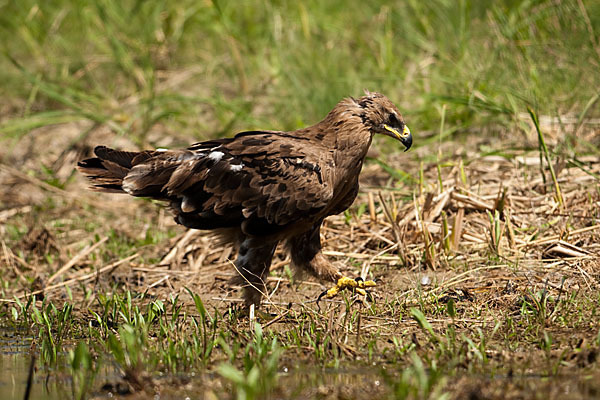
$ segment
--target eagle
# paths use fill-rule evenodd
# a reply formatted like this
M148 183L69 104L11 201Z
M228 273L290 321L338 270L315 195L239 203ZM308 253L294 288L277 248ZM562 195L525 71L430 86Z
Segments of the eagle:
M367 92L357 99L351 97L341 100L323 120L311 126L293 131L276 131L258 130L241 132L233 137L198 142L185 149L170 150L160 149L137 152L116 150L103 146L94 148L95 157L79 161L78 168L91 182L92 190L123 193L138 197L146 197L167 202L177 223L191 229L216 230L238 249L234 266L238 272L235 281L242 286L246 306L258 305L266 291L265 284L276 248L280 242L285 243L293 267L299 271L305 271L320 279L338 283L324 294L331 297L344 288L353 288L364 294L364 286L374 286L374 282L344 277L322 254L320 228L325 218L342 212L349 208L358 194L360 172L374 135L383 134L399 140L407 151L412 146L412 136L396 106L384 94Z

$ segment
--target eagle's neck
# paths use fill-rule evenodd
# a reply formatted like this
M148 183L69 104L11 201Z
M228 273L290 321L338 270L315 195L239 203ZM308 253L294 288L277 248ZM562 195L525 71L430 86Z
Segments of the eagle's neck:
M347 171L350 176L359 173L372 140L372 134L367 124L365 117L365 110L355 100L350 98L342 101L333 109L321 123L324 131L330 132L331 138L330 148L334 149L334 158L337 167Z

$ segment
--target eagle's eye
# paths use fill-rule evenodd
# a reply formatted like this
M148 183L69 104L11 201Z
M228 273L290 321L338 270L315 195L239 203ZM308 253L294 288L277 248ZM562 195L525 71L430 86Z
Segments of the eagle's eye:
M393 127L401 127L402 125L394 113L390 113L388 120L388 125L392 126Z

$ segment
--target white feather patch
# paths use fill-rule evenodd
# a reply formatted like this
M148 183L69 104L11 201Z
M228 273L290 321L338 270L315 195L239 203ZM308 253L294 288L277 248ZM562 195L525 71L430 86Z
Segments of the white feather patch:
M166 148L158 148L154 151L159 152L165 152L169 150Z
M131 176L126 176L123 180L123 182L121 186L123 190L124 191L128 194L133 195L134 192L138 189L134 179L131 178Z
M216 162L218 162L224 155L224 153L219 151L212 151L208 156L208 157Z
M134 186L131 182L127 182L125 179L122 185L122 188L126 193L131 195L134 191L135 190Z
M242 170L243 166L244 166L243 163L242 164L236 165L230 165L230 170L234 172L238 172Z
M188 197L184 196L183 196L181 204L181 210L186 213L192 212L195 211L195 208Z

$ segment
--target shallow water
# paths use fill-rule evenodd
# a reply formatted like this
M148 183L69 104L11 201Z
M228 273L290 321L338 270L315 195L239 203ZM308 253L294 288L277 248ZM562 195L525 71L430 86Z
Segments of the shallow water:
M393 388L382 377L380 367L325 369L308 367L285 367L286 363L282 362L274 395L266 398L284 397L301 399L319 397L339 397L363 399L393 395ZM587 375L563 375L548 377L535 374L527 374L513 377L498 373L492 377L475 374L454 376L445 389L455 394L461 394L473 398L501 398L509 392L517 397L525 393L536 394L531 398L571 398L575 399L598 398L600 390L596 373ZM8 329L0 329L0 400L24 399L32 356L30 350L33 339L20 332ZM153 379L161 387L160 395L142 392L135 395L135 399L147 398L164 400L192 398L214 398L223 392L228 384L214 372L196 374L192 373L179 376L158 376ZM46 399L53 400L74 398L71 376L58 370L47 370L38 366L34 371L29 399ZM115 368L105 366L98 375L92 391L86 398L102 399L121 398L115 390L106 389L106 382L116 382L120 380Z
M29 371L32 360L30 353L30 349L32 341L31 337L23 336L19 332L12 330L0 329L0 398L4 400L23 399L26 391ZM29 399L62 399L71 397L69 382L62 382L42 371L35 369Z

